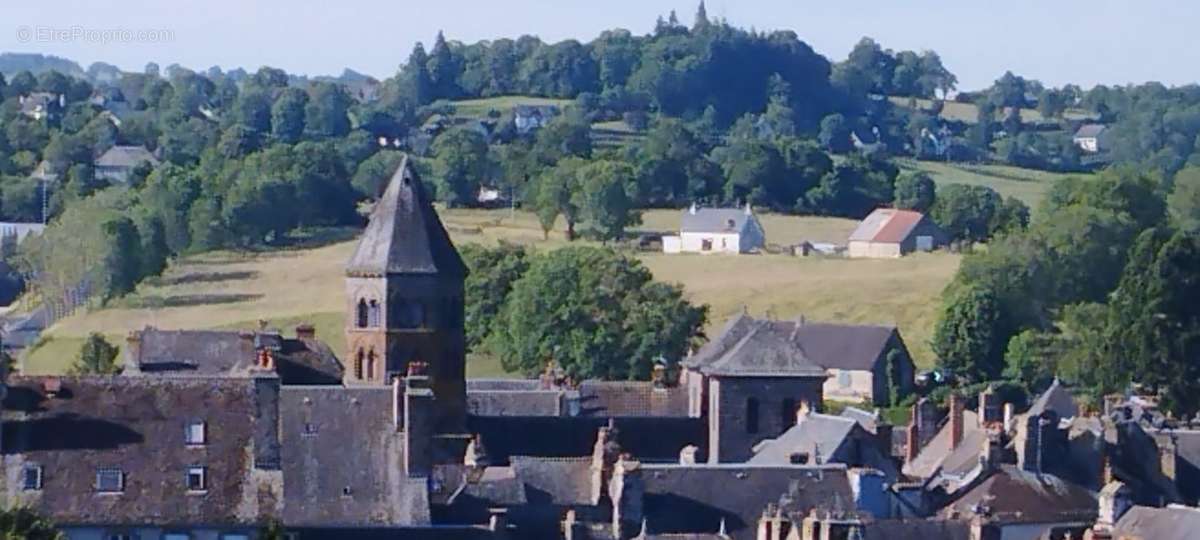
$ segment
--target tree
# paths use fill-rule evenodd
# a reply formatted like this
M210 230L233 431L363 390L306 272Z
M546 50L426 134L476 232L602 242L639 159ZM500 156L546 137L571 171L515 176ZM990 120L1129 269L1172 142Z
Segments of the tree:
M460 92L457 82L457 78L461 69L460 60L452 51L441 30L436 35L435 42L428 60L427 65L431 85L435 98L450 99L459 97Z
M25 507L11 507L0 511L0 537L15 540L62 540L66 537L48 520Z
M167 244L165 228L162 221L156 217L152 216L144 221L138 229L140 235L141 251L141 264L140 273L141 277L160 275L166 267L167 260L171 253Z
M271 108L270 123L273 135L279 140L286 143L293 143L299 141L305 130L305 117L308 100L308 95L300 89L288 87L282 90L276 98Z
M931 344L940 366L969 381L985 381L997 379L1004 368L1004 356L1011 333L1006 316L995 292L983 286L967 286L950 295L944 302L942 313L936 324Z
M338 137L345 136L351 129L350 121L348 115L349 107L352 101L341 85L329 82L320 81L313 84L309 92L310 98L305 110L305 129L316 137Z
M650 273L640 262L606 249L583 247L569 247L535 255L525 275L515 282L489 341L489 348L496 353L507 370L533 375L543 370L548 362L556 362L571 378L648 379L655 359L662 357L674 362L682 357L697 335L706 318L707 308L693 306L684 299L680 288L654 282Z
M936 185L930 176L923 172L915 172L900 175L895 182L895 198L893 204L895 208L914 210L921 212L926 212L933 206L936 199Z
M101 269L102 297L107 301L132 292L141 277L142 262L139 256L141 246L136 226L128 217L116 217L100 225L106 243L104 247L106 251Z
M465 319L467 350L476 350L493 331L496 321L515 282L522 277L529 267L529 254L525 248L517 245L502 243L499 247L489 248L473 244L466 244L459 250L469 271L464 283Z
M118 348L109 343L103 335L97 332L92 332L81 346L70 372L75 375L109 375L121 373L121 366L116 360L118 353Z
M1062 351L1060 340L1057 336L1031 329L1027 329L1015 335L1009 342L1005 354L1005 367L1003 373L1004 378L1018 382L1031 393L1040 391L1048 386L1057 373L1057 363Z
M627 226L640 223L640 218L634 207L634 197L631 192L636 190L634 169L629 164L608 160L600 160L585 165L577 171L579 190L575 195L578 199L577 205L593 231L597 233L602 240L621 239Z
M376 153L362 162L358 165L352 178L351 183L360 196L371 198L378 197L386 187L387 182L395 172L404 156L400 151L383 150Z
M953 238L976 241L986 240L992 231L993 220L1003 201L995 191L988 187L959 184L948 184L938 190L936 200L930 211L931 217Z
M432 146L432 151L434 158L434 182L437 199L445 203L450 207L473 204L477 193L490 168L490 161L487 143L481 134L473 130L456 128L448 131L437 137Z
M1168 204L1171 216L1177 226L1182 230L1194 233L1200 233L1200 167L1186 167L1175 175L1173 188L1168 198Z
M559 216L563 217L567 223L566 239L572 242L575 238L575 226L581 216L581 210L577 204L578 200L574 195L578 190L578 171L588 163L583 159L571 157L561 160L553 167L545 171L537 178L532 199L533 207L543 230L544 237L548 236Z
M844 153L853 148L851 137L851 130L844 116L840 114L832 114L822 119L820 126L820 131L818 138L822 146L834 153Z
M266 134L271 132L272 108L271 96L264 90L250 88L240 94L234 106L234 122L258 133Z

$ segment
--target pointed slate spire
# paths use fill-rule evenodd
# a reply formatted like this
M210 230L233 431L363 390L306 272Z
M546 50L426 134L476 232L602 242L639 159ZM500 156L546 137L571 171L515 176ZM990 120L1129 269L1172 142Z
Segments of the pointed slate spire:
M383 194L377 202L356 248L347 265L347 273L351 275L431 274L459 277L466 275L466 268L430 202L407 154L402 160Z

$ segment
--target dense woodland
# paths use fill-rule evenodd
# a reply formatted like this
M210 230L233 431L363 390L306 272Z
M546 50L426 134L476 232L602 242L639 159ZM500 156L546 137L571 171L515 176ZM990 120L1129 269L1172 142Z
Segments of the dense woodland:
M860 218L880 205L924 210L961 242L989 241L968 257L947 293L935 344L942 366L970 385L1004 379L1014 391L1038 390L1055 374L1105 393L1138 382L1162 391L1179 413L1198 409L1195 374L1200 318L1177 293L1195 288L1195 236L1200 220L1200 122L1200 86L1168 88L1156 83L1125 87L1051 88L1006 72L989 88L952 97L975 106L973 122L941 116L957 81L934 52L892 51L865 37L840 63L817 54L792 31L748 31L706 16L702 4L688 27L670 13L647 36L611 29L590 42L546 43L532 36L463 45L439 35L428 50L419 43L372 99L354 94L361 75L308 79L267 67L253 71L149 66L141 73L124 73L105 63L83 69L62 59L0 57L0 167L0 220L41 221L44 206L51 225L45 234L18 247L1 245L4 258L48 298L84 293L105 301L125 294L177 255L219 248L255 248L279 245L314 227L360 225L360 204L375 196L399 160L398 145L415 154L432 193L446 206L472 206L481 187L493 187L539 215L547 232L560 217L569 224L569 234L616 240L639 223L638 208L748 203L781 212ZM510 369L530 371L520 360L559 337L516 323L550 302L515 285L554 270L557 260L507 252L469 257L500 266L504 290L513 294L478 307L480 320L501 318L512 324L502 332L483 327L471 341L499 355ZM1097 178L1082 177L1057 184L1031 223L1030 209L985 187L941 186L922 174L901 174L894 157L1012 164L1058 172L1108 167ZM455 100L524 94L572 100L550 124L527 136L513 131L511 111L488 112L498 129L490 137L463 125L451 125L418 149L409 143L433 117L454 115ZM633 340L614 348L638 359L617 367L587 364L592 349L574 351L573 374L622 378L647 376L651 357L680 355L706 315L688 310L666 349ZM116 144L146 146L164 163L136 171L129 186L109 186L92 170L95 158ZM649 326L680 303L678 292L652 287L643 268L629 268L628 298L657 298L664 311L625 321ZM1070 135L1084 121L1110 125L1109 148L1102 156L1083 156ZM63 110L37 121L22 114L20 100L35 91L64 96ZM639 136L617 146L598 146L591 135L594 124L620 120ZM28 178L43 165L61 177L50 186ZM596 327L597 344L631 329ZM103 113L114 103L125 104L119 125ZM606 256L583 251L561 256L571 261ZM596 260L597 265L637 266L634 260Z

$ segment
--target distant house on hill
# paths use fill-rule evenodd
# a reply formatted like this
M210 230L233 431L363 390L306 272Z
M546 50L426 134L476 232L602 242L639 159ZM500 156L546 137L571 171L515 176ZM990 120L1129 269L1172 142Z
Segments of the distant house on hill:
M133 169L145 162L149 162L153 166L157 165L158 161L149 150L141 146L114 146L98 158L95 164L95 177L108 180L111 182L123 184L129 182L129 176Z
M42 160L30 175L30 177L38 181L55 182L60 178L62 171L47 160Z
M65 107L65 97L62 95L57 95L45 92L34 92L19 98L20 109L21 113L35 120L41 120L53 116L61 114Z
M930 219L922 213L916 211L880 208L868 215L853 232L849 238L848 253L850 257L863 258L880 258L899 257L913 251L930 251L946 244L947 238L944 232Z
M15 222L0 222L0 238L6 238L11 237L15 239L18 244L30 235L40 235L44 230L46 226L41 223Z
M513 109L514 121L514 125L518 133L524 135L537 130L549 123L554 117L558 116L560 112L558 106L548 105L516 105Z
M1083 124L1077 131L1073 137L1074 144L1085 152L1094 153L1098 153L1107 149L1108 143L1108 130L1106 126L1102 124Z
M763 248L765 244L765 232L749 204L744 208L700 208L695 204L683 211L679 236L663 236L663 253L746 253Z

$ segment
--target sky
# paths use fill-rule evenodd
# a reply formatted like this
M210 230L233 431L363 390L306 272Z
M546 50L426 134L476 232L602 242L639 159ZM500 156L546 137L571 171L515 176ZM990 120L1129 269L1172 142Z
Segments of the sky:
M50 2L10 2L0 20L0 52L35 52L66 57L84 66L100 60L137 72L150 60L164 67L174 62L193 69L274 66L299 75L336 75L346 67L381 78L393 75L418 40L429 45L440 28L449 39L466 42L531 34L550 42L566 39L590 40L604 30L621 26L641 35L652 30L656 17L676 9L682 22L691 25L697 0L434 0L430 1L302 0L58 0ZM817 51L835 61L842 60L861 37L870 36L892 50L935 50L959 80L959 90L983 89L1007 70L1052 86L1074 83L1083 87L1156 81L1171 85L1200 82L1200 50L1193 35L1200 23L1200 2L1190 0L708 0L708 14L744 28L792 30Z

